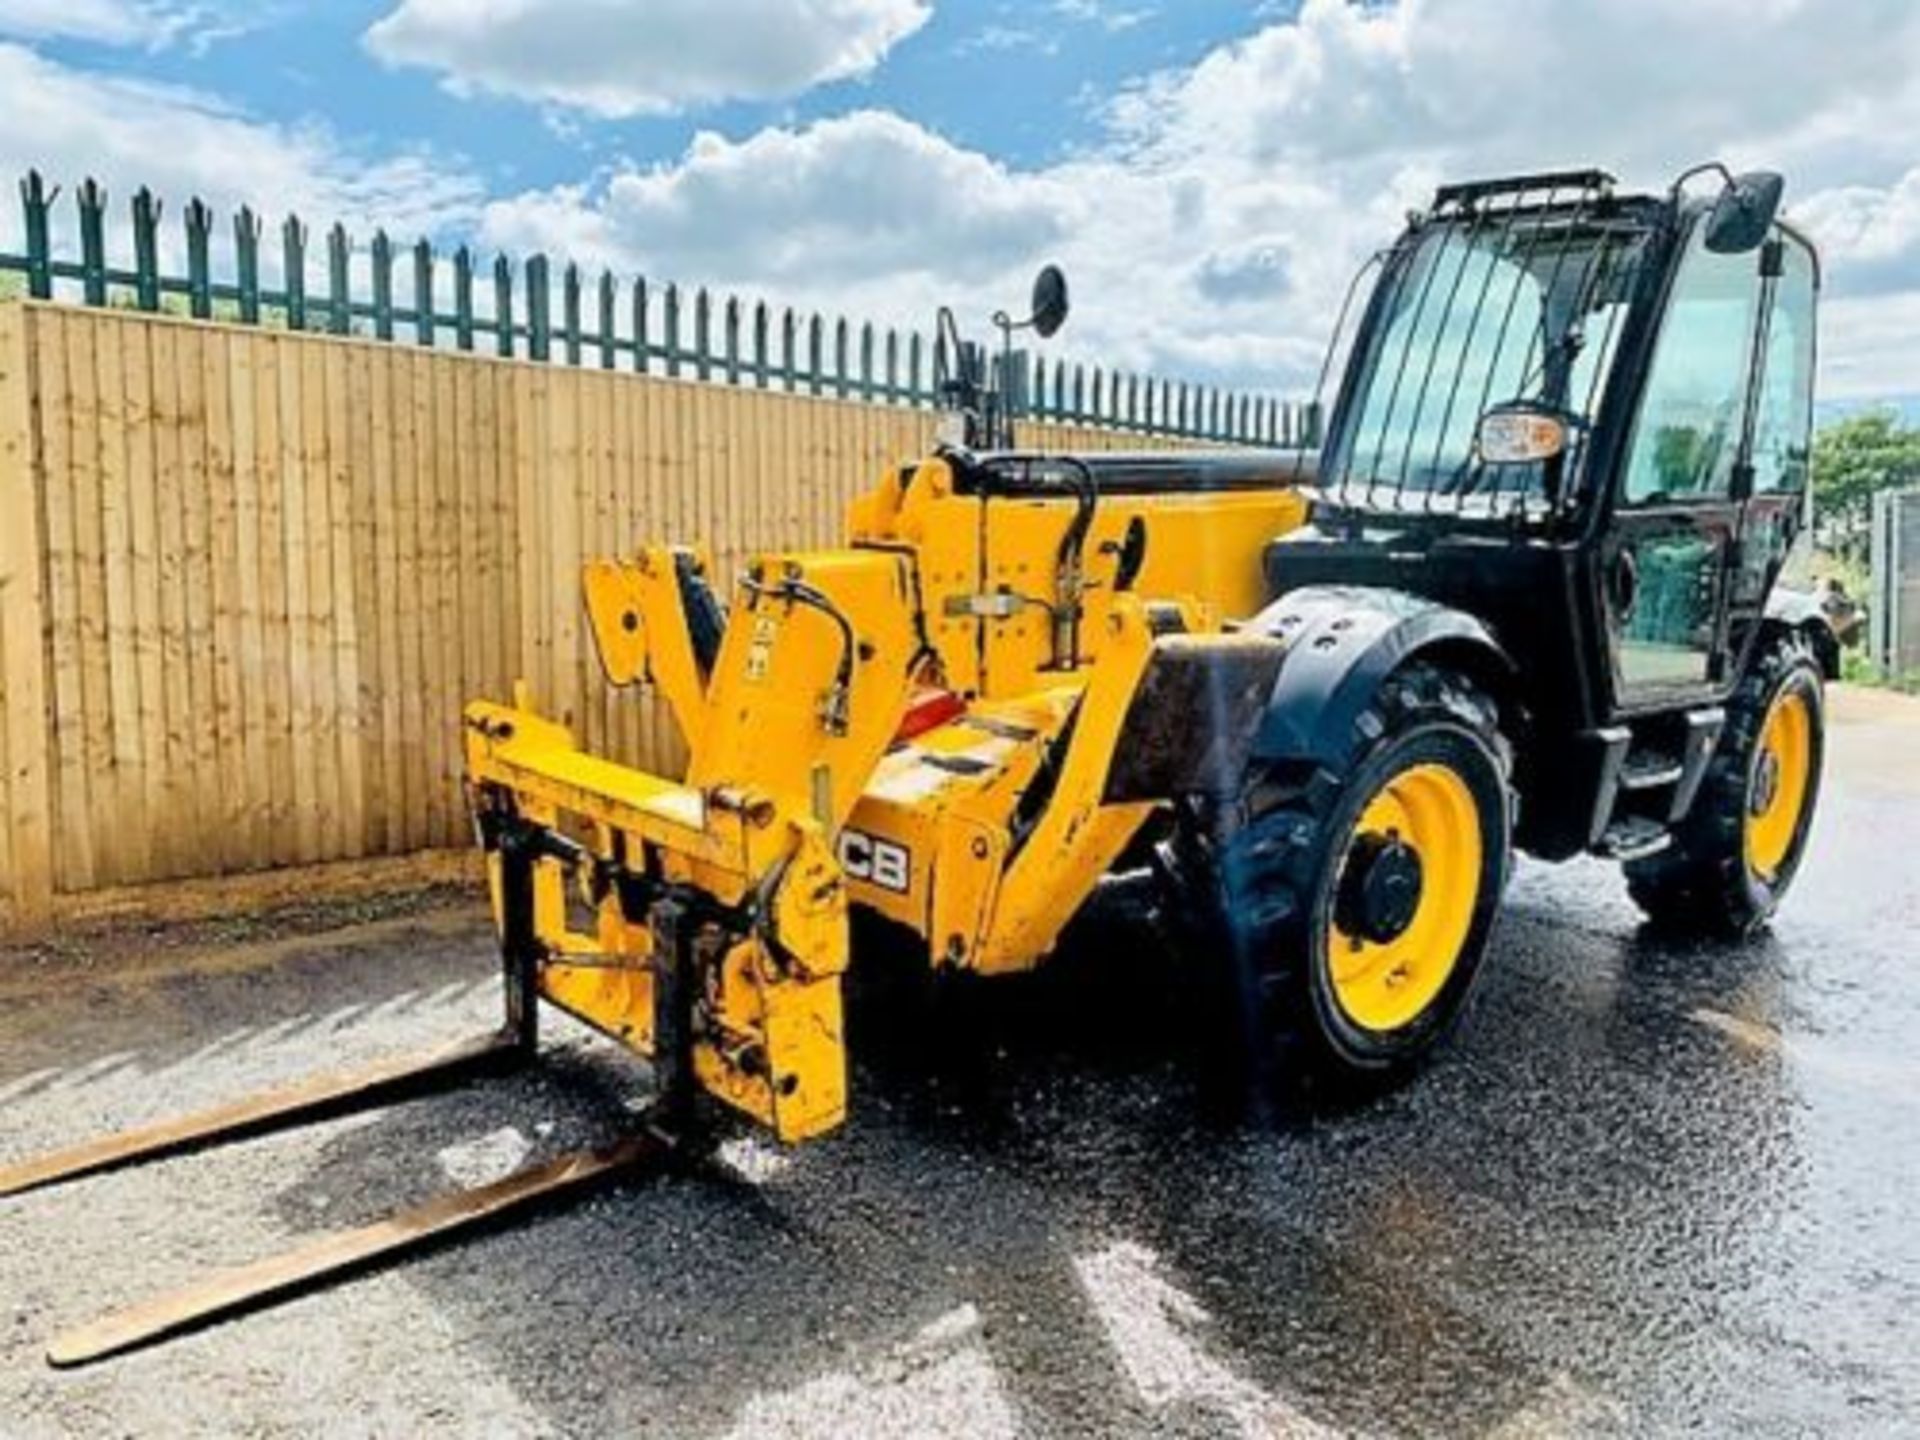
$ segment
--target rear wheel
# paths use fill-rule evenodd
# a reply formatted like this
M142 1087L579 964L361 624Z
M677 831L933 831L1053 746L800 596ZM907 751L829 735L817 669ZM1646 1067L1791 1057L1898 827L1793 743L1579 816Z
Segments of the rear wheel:
M1389 679L1354 729L1355 743L1343 763L1291 774L1284 768L1254 772L1205 839L1218 917L1212 931L1225 954L1251 1078L1323 1092L1367 1092L1415 1068L1460 1018L1478 977L1510 859L1509 755L1491 699L1460 674L1417 662Z
M1756 655L1727 706L1727 724L1698 796L1666 851L1625 867L1630 893L1646 914L1662 927L1742 937L1766 923L1784 896L1800 864L1817 801L1824 750L1824 715L1819 664L1804 636L1789 633L1773 641Z

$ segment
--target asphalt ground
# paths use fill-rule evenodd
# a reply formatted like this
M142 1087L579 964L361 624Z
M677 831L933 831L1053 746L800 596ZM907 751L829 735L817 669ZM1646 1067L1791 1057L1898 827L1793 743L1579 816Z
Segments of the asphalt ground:
M790 1155L742 1142L692 1173L656 1174L322 1292L80 1371L54 1372L41 1359L50 1335L117 1306L314 1234L623 1130L645 1093L644 1074L601 1042L556 1024L539 1068L382 1110L0 1203L0 1435L142 1434L993 1435L1897 1435L1920 1429L1920 701L1838 692L1822 813L1800 883L1770 935L1745 947L1679 947L1644 934L1616 873L1599 863L1520 869L1472 1021L1416 1085L1352 1114L1253 1127L1212 1120L1200 1078L1209 1044L1144 930L1113 922L1083 933L1051 974L922 1006L878 986L854 1007L855 1117L841 1136ZM322 1069L430 1045L491 1026L499 1010L492 943L475 896L439 888L399 899L310 904L251 919L97 930L0 957L0 1158L17 1156Z

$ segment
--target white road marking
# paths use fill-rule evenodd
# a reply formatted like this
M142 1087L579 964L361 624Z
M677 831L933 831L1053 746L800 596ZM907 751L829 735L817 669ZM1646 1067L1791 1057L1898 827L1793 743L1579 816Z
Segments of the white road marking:
M1121 1241L1073 1261L1081 1283L1126 1374L1146 1404L1158 1410L1183 1402L1200 1404L1227 1415L1249 1440L1329 1440L1340 1433L1312 1420L1277 1395L1239 1375L1208 1353L1194 1333L1210 1319L1202 1305L1159 1274L1157 1256L1137 1243Z
M730 1434L732 1440L838 1440L854 1432L868 1440L917 1440L929 1436L966 1436L970 1440L1011 1440L1017 1429L1014 1414L980 1333L980 1314L967 1303L933 1321L908 1340L868 1363L833 1371L786 1391L752 1397L746 1404Z

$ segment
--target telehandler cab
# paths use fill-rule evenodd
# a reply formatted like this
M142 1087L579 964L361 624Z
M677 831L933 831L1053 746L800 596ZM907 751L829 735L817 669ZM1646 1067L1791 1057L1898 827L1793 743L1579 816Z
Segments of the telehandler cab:
M1805 520L1818 266L1810 244L1777 217L1780 179L1701 166L1660 196L1624 196L1597 170L1446 186L1375 263L1318 454L1049 455L1012 448L1008 405L969 346L943 343L952 413L934 453L888 472L852 506L844 549L760 555L740 576L716 576L699 548L657 544L586 568L585 601L609 682L655 685L675 714L692 758L676 780L584 753L526 697L472 703L464 718L468 783L505 955L506 1029L433 1061L338 1077L0 1171L3 1194L531 1055L542 1000L650 1058L659 1090L649 1133L611 1152L575 1155L119 1314L54 1342L57 1364L96 1358L620 1169L687 1133L704 1095L794 1142L831 1132L848 1111L841 986L855 907L912 931L929 967L997 975L1037 967L1105 876L1144 863L1191 938L1185 965L1233 980L1242 1046L1272 1081L1375 1085L1412 1069L1456 1021L1474 988L1515 847L1550 860L1591 852L1624 861L1630 893L1655 921L1743 935L1765 920L1794 878L1815 805L1822 757L1822 686L1838 655L1819 615L1776 602L1774 580ZM1029 323L1046 335L1065 317L1065 283L1045 273Z

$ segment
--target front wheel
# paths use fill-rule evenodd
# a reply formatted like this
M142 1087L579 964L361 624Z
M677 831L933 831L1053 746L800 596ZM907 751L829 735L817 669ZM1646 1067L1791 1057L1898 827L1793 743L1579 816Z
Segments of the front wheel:
M1285 766L1253 772L1209 839L1218 915L1214 932L1229 964L1251 1077L1321 1091L1364 1093L1391 1083L1419 1065L1463 1013L1478 977L1510 864L1509 754L1492 700L1464 676L1416 662L1387 680L1354 731L1356 743L1344 763L1289 775Z
M1739 937L1755 931L1771 917L1792 882L1802 859L1818 797L1824 753L1824 715L1821 669L1805 637L1789 633L1762 645L1728 703L1726 724L1701 789L1667 850L1625 867L1630 893L1650 919L1666 928Z

